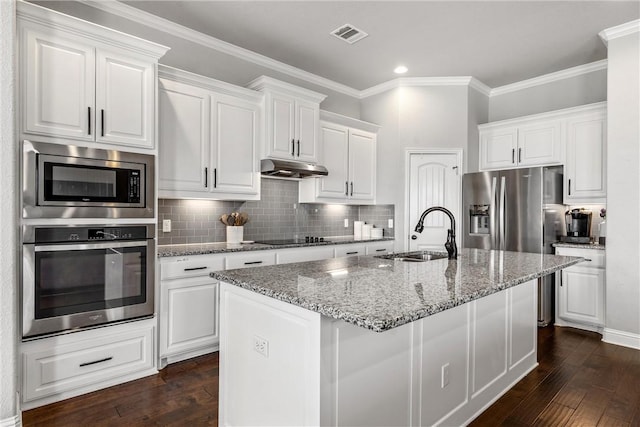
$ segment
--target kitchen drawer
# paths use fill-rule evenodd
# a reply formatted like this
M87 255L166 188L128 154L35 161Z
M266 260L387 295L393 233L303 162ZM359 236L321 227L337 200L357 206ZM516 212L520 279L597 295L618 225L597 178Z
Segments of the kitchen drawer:
M576 256L585 258L585 261L575 265L575 267L584 267L601 268L605 268L605 253L603 250L595 249L582 249L578 248L556 247L555 250L557 255L572 256Z
M378 255L383 254L392 253L394 249L394 241L384 241L382 242L370 243L366 245L366 255Z
M282 264L298 262L305 262L310 261L330 259L334 257L334 247L330 245L329 246L309 247L286 249L279 250L276 252L277 264Z
M366 253L365 244L349 244L347 245L341 245L335 247L335 256L336 258L340 257L344 257L365 255Z
M135 322L28 342L22 344L23 370L23 401L27 402L46 397L66 393L81 389L87 393L86 387L100 383L108 383L99 388L124 381L114 381L115 378L126 377L141 372L148 374L149 370L154 370L154 320Z
M276 257L275 255L275 251L255 251L251 252L246 252L226 255L226 269L233 269L263 266L274 265Z
M193 256L169 257L161 260L161 280L202 276L209 276L209 272L223 270L225 267L224 263L225 255L195 255Z

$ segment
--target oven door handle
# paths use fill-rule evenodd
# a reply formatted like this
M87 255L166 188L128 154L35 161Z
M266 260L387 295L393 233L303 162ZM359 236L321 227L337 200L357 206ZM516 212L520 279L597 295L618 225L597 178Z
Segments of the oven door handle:
M103 249L108 249L130 247L147 247L147 241L128 241L126 242L114 242L94 243L90 243L69 245L65 244L49 245L35 245L35 252L48 252L69 251L80 250Z

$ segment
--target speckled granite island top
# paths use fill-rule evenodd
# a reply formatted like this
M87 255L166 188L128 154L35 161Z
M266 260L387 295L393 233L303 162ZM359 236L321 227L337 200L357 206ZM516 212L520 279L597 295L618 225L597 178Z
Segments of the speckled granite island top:
M327 237L328 241L323 242L295 243L284 245L273 245L257 243L241 244L227 244L226 242L164 245L158 246L157 250L159 258L167 257L193 255L212 254L237 252L280 249L347 244L380 242L381 241L393 241L394 237L387 237L371 239L356 239L352 236Z
M381 332L431 315L557 271L580 262L582 258L551 255L472 249L463 249L457 260L440 259L423 262L409 262L366 256L213 272L211 276L219 280L334 318L342 320L377 332Z

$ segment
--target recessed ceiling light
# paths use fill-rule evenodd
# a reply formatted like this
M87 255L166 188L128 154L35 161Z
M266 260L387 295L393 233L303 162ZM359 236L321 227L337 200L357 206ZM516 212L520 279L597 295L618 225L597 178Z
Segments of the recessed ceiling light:
M407 66L401 65L394 69L394 73L399 74L403 74L407 72L408 70Z

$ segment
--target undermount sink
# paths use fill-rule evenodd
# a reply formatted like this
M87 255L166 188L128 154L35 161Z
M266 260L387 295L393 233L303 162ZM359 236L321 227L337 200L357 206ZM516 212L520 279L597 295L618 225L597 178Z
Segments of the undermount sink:
M433 253L418 251L419 252L396 253L375 256L378 258L393 260L403 261L408 262L424 262L432 260L447 258L447 254Z

